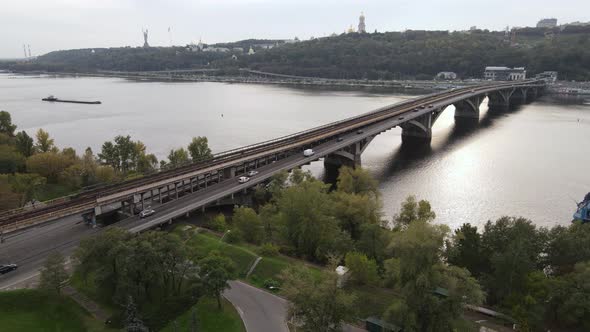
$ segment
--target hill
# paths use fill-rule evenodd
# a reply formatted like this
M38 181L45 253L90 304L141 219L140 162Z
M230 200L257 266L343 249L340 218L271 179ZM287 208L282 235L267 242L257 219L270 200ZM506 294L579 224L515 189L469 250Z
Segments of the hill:
M20 70L79 71L89 72L99 70L143 71L188 68L204 68L235 69L239 67L284 74L332 78L365 79L403 79L407 78L430 79L440 71L453 71L463 78L480 78L485 66L525 66L530 75L547 70L558 70L561 79L574 80L590 80L590 29L548 29L527 28L516 31L516 38L510 41L503 32L480 30L465 32L431 31L412 31L363 34L353 33L294 43L281 43L277 41L268 41L278 45L270 49L256 48L263 40L249 40L213 45L217 47L240 47L246 50L251 46L255 47L256 55L238 54L233 52L205 52L192 50L188 47L119 48L67 50L48 53L29 63L3 65L4 68ZM231 58L235 53L238 59Z

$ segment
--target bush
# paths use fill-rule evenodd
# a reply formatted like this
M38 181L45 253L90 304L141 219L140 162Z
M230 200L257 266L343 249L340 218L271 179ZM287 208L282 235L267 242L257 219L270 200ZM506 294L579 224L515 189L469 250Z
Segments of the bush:
M297 256L297 252L295 247L287 245L279 247L279 251L280 253L287 256L295 257Z
M368 259L365 254L353 252L346 253L345 261L345 265L350 269L352 280L361 285L373 284L378 281L377 265L375 261Z
M225 242L233 244L240 243L243 239L241 231L238 229L234 228L226 233L225 238Z
M280 287L280 282L274 279L270 278L265 280L264 279L263 286L267 289L275 290Z
M220 213L209 221L208 223L208 227L214 231L223 232L227 229L227 225L225 215L224 215Z
M272 257L277 256L279 253L279 247L271 243L265 243L260 247L259 252L260 256Z

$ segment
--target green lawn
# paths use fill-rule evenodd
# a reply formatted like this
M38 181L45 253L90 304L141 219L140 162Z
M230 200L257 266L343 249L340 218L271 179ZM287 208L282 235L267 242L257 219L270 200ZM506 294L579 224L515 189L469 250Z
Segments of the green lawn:
M37 290L18 290L16 291L0 292L0 331L21 332L38 331L49 332L54 331L59 332L82 331L115 331L106 329L101 322L94 320L88 313L69 298L50 295Z
M193 312L193 308L196 308L197 326L197 330L201 332L216 332L220 331L229 332L245 332L245 328L239 315L231 303L224 299L222 305L223 307L221 311L217 308L217 302L214 298L206 297L200 299L198 303L192 308L184 313L176 319L176 328L175 330L173 321L165 327L161 332L187 331L191 331Z

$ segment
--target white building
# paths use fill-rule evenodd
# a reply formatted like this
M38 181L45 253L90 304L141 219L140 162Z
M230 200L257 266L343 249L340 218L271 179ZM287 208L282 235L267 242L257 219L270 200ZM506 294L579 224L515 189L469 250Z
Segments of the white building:
M553 28L557 26L557 19L555 18L544 18L546 19L542 19L537 23L536 27L539 28Z
M526 80L526 71L524 67L518 67L512 68L500 66L489 66L485 68L484 77L486 80L501 81L509 81Z
M457 79L457 74L453 72L440 72L436 75L436 79L449 80L453 80Z
M204 52L218 52L225 53L230 51L230 49L222 47L208 47L201 50Z
M252 55L256 53L252 47L251 45L248 52L248 55Z

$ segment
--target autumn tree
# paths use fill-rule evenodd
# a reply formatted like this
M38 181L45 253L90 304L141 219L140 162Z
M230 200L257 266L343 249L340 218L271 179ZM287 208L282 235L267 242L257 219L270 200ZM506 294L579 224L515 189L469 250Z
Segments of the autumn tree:
M233 214L232 221L235 227L239 229L244 239L245 240L252 243L258 244L262 241L263 233L262 223L257 213L252 209L248 207L236 207Z
M188 162L189 160L188 154L186 150L184 148L180 148L178 149L174 149L170 150L170 152L168 156L169 163L167 164L171 167L177 167Z
M40 128L37 132L36 134L36 138L37 144L36 142L35 148L38 152L45 153L51 152L56 153L58 152L57 148L54 144L54 139L50 138L49 133L44 130Z
M8 112L4 111L0 111L0 133L6 134L10 137L14 137L14 131L16 130L17 126L13 124L12 123L11 114Z

